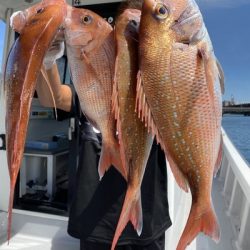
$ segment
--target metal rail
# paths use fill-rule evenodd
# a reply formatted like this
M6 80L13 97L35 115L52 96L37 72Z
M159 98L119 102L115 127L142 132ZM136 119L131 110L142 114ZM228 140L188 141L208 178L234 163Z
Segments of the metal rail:
M249 235L250 229L250 167L240 154L236 149L226 134L223 129L223 157L222 166L219 175L219 180L223 182L223 194L227 203L228 208L227 213L230 219L233 226L234 235L233 244L236 250L250 250L250 239Z

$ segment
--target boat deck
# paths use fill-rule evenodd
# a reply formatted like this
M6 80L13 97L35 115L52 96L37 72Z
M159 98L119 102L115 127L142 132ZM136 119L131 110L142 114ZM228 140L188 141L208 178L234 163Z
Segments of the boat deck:
M15 210L13 216L13 230L12 237L9 246L6 241L6 226L7 222L6 213L1 213L0 215L1 227L0 250L70 250L79 250L79 241L67 235L66 228L67 230L67 218L65 217L44 215L36 213L19 211ZM188 250L234 250L232 242L234 237L230 219L226 214L226 210L227 210L222 193L223 186L221 182L216 179L213 186L213 199L216 212L221 228L221 240L219 244L215 244L210 238L201 234L196 239L188 248ZM178 242L178 239L172 239L176 233L174 232L177 227L174 224L171 229L166 232L166 250L173 250L171 246L173 245L172 241ZM184 203L184 205L190 203L190 196L183 193L180 198L181 204Z

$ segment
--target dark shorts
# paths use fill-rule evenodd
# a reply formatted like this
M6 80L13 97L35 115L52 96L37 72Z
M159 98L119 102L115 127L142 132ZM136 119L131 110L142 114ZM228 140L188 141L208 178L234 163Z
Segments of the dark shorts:
M126 182L114 167L106 172L101 182L99 181L98 168L99 157L101 149L101 145L90 136L85 136L81 142L80 156L76 179L76 187L73 193L74 198L71 206L68 227L69 234L74 237L91 242L96 242L106 244L111 244L119 218L126 191ZM168 210L167 189L167 172L164 152L160 148L155 142L154 142L145 172L141 187L143 216L143 231L139 238L131 223L128 223L118 241L118 245L147 245L157 239L168 229L171 224Z
M165 250L165 233L157 239L148 245L128 245L118 246L114 249L119 250ZM109 250L111 249L111 245L107 244L103 244L90 242L82 240L80 242L80 250Z

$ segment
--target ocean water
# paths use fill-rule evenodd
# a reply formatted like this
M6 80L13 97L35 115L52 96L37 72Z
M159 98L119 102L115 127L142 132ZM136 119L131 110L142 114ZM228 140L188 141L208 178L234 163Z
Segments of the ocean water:
M250 116L236 115L224 115L222 121L222 125L225 131L237 149L240 153L250 165Z

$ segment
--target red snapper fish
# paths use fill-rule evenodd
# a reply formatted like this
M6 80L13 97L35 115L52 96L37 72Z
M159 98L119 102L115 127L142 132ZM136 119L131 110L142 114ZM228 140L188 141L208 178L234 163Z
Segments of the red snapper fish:
M8 57L4 77L4 87L6 95L6 133L7 157L10 179L10 194L8 216L8 241L10 238L11 230L12 212L15 184L22 160L29 118L31 102L35 89L37 78L41 68L44 56L63 21L66 14L66 4L64 0L45 0L24 11L22 16L17 15L12 20L13 24L20 33L19 37L15 42ZM23 25L23 17L25 17L25 25Z
M190 188L192 196L192 206L186 226L177 246L177 250L183 250L196 237L199 232L203 232L217 242L220 237L219 227L212 203L211 192L213 176L219 167L221 160L221 119L222 115L221 94L223 87L223 72L215 57L209 36L199 9L194 0L184 0L176 1L166 0L162 1L156 0L145 0L143 5L140 28L139 43L140 71L138 75L137 97L138 101L138 111L161 145L164 150L175 178L180 187L186 191Z
M115 25L115 33L117 48L115 73L113 97L113 106L116 114L118 133L120 145L120 151L123 164L128 171L127 190L123 206L112 245L112 250L114 250L116 244L122 232L129 221L131 221L139 236L141 234L143 225L143 220L141 200L141 191L140 189L146 166L152 144L152 138L144 124L138 117L137 113L135 112L136 102L136 89L138 66L138 31L140 20L141 11L136 9L126 9L117 19Z
M65 24L65 35L68 58L70 66L71 77L79 99L82 110L92 125L102 133L102 147L98 170L100 179L109 168L112 163L122 175L127 179L127 171L123 168L119 151L119 145L116 133L116 124L114 115L112 111L112 90L115 62L115 45L113 29L103 18L89 10L68 7L68 12Z

